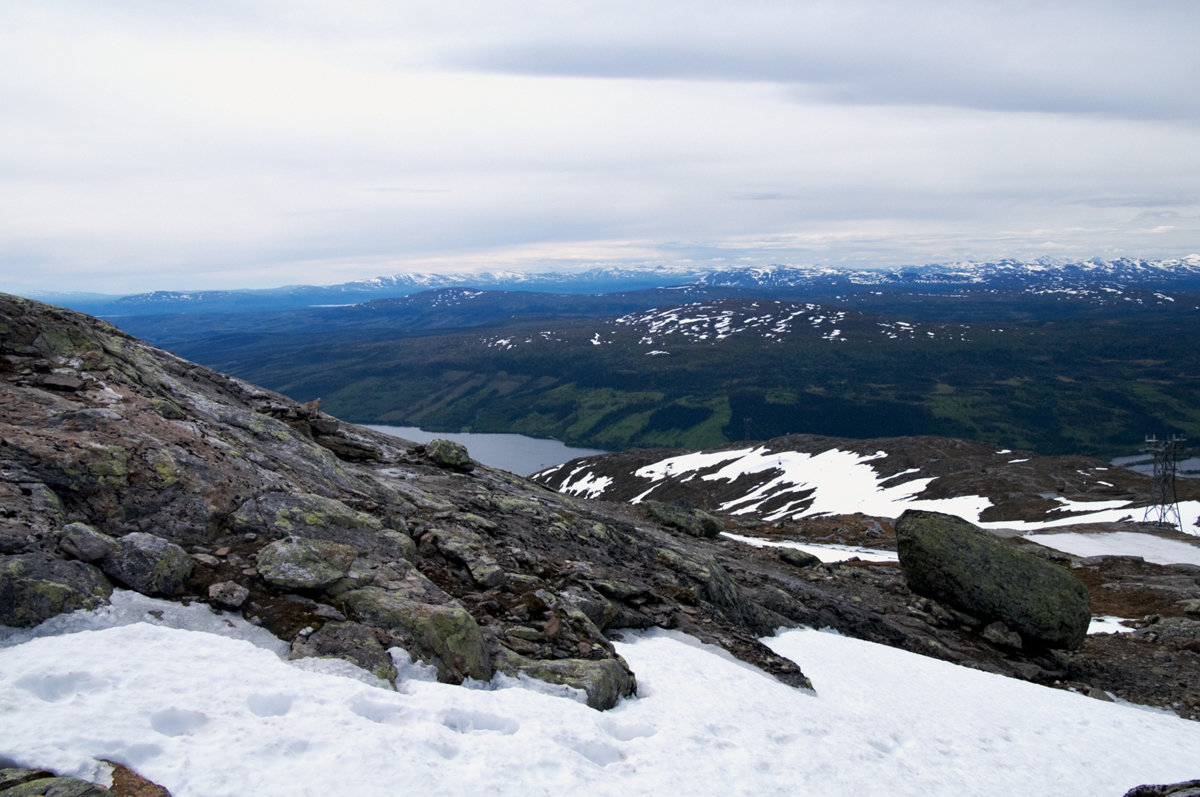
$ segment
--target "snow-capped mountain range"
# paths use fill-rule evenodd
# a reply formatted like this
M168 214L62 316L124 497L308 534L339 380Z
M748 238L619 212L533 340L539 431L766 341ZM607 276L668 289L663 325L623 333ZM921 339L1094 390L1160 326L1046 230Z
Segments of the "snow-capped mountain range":
M1033 261L960 262L878 269L846 269L823 266L774 265L759 267L718 268L670 265L596 268L553 272L482 271L435 273L404 273L326 286L297 285L257 290L160 291L124 296L105 296L93 294L42 294L32 297L101 315L118 315L185 312L236 312L287 309L313 306L355 304L375 299L398 297L436 288L461 287L486 290L541 291L571 294L590 294L689 286L705 289L803 289L874 286L880 289L924 286L932 290L964 286L1053 291L1076 289L1086 285L1089 289L1188 285L1200 288L1200 253L1181 258L1158 260L1130 259L1072 261L1044 258Z

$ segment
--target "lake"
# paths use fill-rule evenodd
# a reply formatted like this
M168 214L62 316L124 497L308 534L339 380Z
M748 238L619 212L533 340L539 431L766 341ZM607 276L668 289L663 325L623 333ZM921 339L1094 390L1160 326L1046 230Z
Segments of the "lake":
M436 439L446 439L466 445L471 458L482 464L525 476L578 457L609 453L598 449L571 447L557 440L535 438L517 434L428 432L415 427L362 424L368 428L417 443L426 443Z

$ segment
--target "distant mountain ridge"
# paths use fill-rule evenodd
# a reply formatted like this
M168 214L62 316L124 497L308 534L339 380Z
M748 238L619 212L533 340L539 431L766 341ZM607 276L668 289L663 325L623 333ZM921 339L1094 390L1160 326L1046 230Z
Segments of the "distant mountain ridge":
M1099 282L1124 287L1136 285L1200 286L1200 253L1180 258L1149 260L1134 258L1070 260L1047 258L1030 261L1008 259L992 262L969 261L876 269L781 265L719 268L692 266L598 267L574 271L530 271L490 270L438 273L424 272L402 273L327 286L295 285L266 289L179 291L159 291L121 296L93 294L41 293L33 297L102 316L144 315L170 313L211 313L252 312L356 304L377 299L394 298L432 289L458 287L476 289L591 294L693 285L701 288L758 289L832 289L839 286L928 287L978 286L1067 288L1084 283L1094 286Z

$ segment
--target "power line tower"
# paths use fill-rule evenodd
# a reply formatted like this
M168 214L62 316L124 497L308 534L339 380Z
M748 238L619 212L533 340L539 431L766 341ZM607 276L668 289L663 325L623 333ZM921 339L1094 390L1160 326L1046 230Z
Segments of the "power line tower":
M1149 501L1143 520L1178 527L1182 534L1183 528L1176 493L1175 484L1177 453L1187 438L1172 435L1160 441L1156 436L1147 436L1143 451L1153 456L1153 479Z

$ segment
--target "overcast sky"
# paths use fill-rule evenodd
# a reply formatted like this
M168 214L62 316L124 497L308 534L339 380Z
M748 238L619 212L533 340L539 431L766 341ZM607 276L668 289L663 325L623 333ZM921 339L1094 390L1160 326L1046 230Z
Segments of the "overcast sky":
M333 283L402 271L681 262L878 266L1006 257L1183 256L1200 250L1200 5L1196 0L843 0L467 1L327 0L212 0L196 3L125 0L0 0L0 291L93 290L106 292Z

